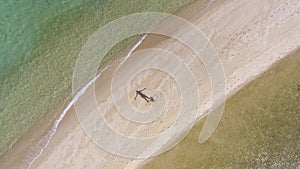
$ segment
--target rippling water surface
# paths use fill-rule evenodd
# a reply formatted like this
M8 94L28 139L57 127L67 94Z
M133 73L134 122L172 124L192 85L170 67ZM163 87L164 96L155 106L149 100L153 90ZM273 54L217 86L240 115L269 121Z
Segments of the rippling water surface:
M17 0L1 1L0 24L1 22L0 31L0 155L6 151L36 122L48 113L58 114L62 111L67 100L70 99L71 87L71 79L76 58L82 46L86 41L88 37L102 25L110 21L122 16L137 12L151 11L174 12L183 6L194 0L174 0L170 1L152 0L97 0L25 0L21 1ZM139 37L134 37L128 39L113 50L107 58L111 59L113 57L122 50L129 48L137 41Z

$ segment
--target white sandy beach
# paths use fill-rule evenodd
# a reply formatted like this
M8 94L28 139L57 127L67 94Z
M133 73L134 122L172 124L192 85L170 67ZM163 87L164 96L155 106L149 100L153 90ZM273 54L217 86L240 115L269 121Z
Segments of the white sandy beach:
M224 68L226 80L226 96L229 97L250 81L254 79L281 59L300 47L300 0L273 0L269 1L253 0L249 1L245 0L223 0L212 3L208 8L201 12L196 10L200 4L194 4L183 10L184 17L188 19L201 29L210 40L219 53L221 62ZM110 88L112 77L116 68L120 64L120 59L112 63L102 74L95 85L98 107L92 107L88 101L90 95L85 94L77 101L88 109L100 109L109 125L120 133L132 137L145 137L154 136L171 126L176 119L181 103L179 90L175 80L171 78L167 74L157 70L149 70L139 73L131 82L129 93L123 95L124 99L130 98L132 105L140 110L150 109L150 104L146 105L141 98L134 100L135 90L147 87L146 93L155 97L157 101L151 104L158 104L164 93L168 103L164 115L150 125L138 125L127 121L119 114L113 103ZM57 131L43 152L32 164L30 168L97 168L137 168L150 159L131 159L113 155L101 149L89 138L80 126L73 106L64 118ZM200 109L199 118L204 116L205 111L210 108L211 92L210 80L205 67L189 49L177 41L170 39L162 40L155 36L149 35L137 50L153 47L167 50L179 56L183 63L187 64L198 83L189 85L199 88L199 95L203 98L199 102ZM177 67L167 60L161 60L163 65ZM134 69L137 64L132 64L128 69Z

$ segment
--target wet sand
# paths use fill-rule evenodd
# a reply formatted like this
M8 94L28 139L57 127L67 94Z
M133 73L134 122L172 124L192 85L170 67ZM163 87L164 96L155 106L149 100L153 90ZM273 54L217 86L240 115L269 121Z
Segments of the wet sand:
M295 168L299 167L300 159L299 160L300 145L299 141L300 133L299 120L300 122L300 90L297 89L300 82L300 51L284 59L279 63L275 65L260 77L255 80L244 87L237 93L227 100L224 114L221 122L217 130L211 138L205 144L198 144L197 139L203 125L205 118L195 125L191 131L183 141L173 149L161 155L154 158L141 168L146 169L162 168L169 169L179 169L184 168L188 169L201 168Z
M197 12L198 5L191 6L185 10L185 18L187 18L201 29L211 41L216 48L220 56L221 61L224 67L226 78L226 93L228 98L246 84L260 75L268 69L272 65L292 52L300 46L300 16L299 12L300 6L299 2L295 1L291 1L287 2L283 1L269 2L253 1L228 1L219 1L213 4L203 12ZM48 145L39 157L32 164L30 168L136 168L142 165L146 160L140 160L124 158L113 155L101 149L91 141L84 132L78 122L73 108L71 108ZM180 100L178 100L179 92L175 82L165 74L159 71L151 70L146 71L139 74L133 80L129 88L129 98L133 98L137 88L147 87L149 94L155 94L158 89L165 92L169 102L167 116L162 117L162 123L154 123L149 127L130 124L119 115L113 105L110 89L110 83L115 69L121 60L119 59L112 64L102 75L96 82L95 89L99 106L93 108L101 110L109 123L114 129L126 135L144 137L156 135L169 126L170 126L176 117L177 110L180 105ZM184 63L187 64L195 75L195 79L202 83L190 85L204 91L199 93L203 99L199 103L201 111L199 118L204 116L206 111L210 108L210 82L205 67L210 65L204 65L195 57L191 51L181 44L171 39L158 40L154 37L149 36L145 41L149 46L162 48L172 52L180 56ZM93 109L87 101L90 95L86 94L77 101L81 104L86 105L86 109ZM134 104L143 105L143 100L139 100ZM171 64L167 61L161 61L166 65ZM142 132L149 129L149 132ZM133 63L132 68L136 67ZM128 96L124 94L124 98Z

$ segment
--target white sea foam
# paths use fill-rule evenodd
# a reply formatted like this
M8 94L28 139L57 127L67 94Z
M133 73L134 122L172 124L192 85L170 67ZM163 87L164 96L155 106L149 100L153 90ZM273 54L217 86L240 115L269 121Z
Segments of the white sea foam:
M30 149L23 160L20 164L20 167L23 168L28 165L27 169L28 168L32 167L31 166L35 161L42 153L45 149L56 132L60 123L65 116L66 114L72 106L76 103L80 96L82 96L86 91L100 76L103 71L107 70L110 66L107 66L96 76L83 88L78 92L77 93L63 111L58 117L51 128L41 139L35 146ZM134 45L125 57L125 61L134 51L144 40L147 36L147 34L146 34Z

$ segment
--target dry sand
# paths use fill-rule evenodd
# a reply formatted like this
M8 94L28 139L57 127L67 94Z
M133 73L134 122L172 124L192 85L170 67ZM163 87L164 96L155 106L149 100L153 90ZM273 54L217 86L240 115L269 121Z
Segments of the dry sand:
M226 93L227 97L234 93L247 83L252 80L266 70L273 64L286 56L300 46L300 2L296 0L273 0L269 1L251 0L241 0L237 1L231 0L213 2L208 8L201 12L197 12L197 3L184 10L185 16L183 17L187 18L201 29L211 41L219 53L225 71L226 81ZM110 89L111 79L117 66L121 60L117 60L108 68L96 82L95 92L97 96L98 108L102 112L108 123L111 127L127 136L136 137L145 137L154 136L168 128L177 117L180 106L180 93L175 81L166 74L157 70L149 70L139 73L132 81L129 90L129 96L124 93L124 98L129 97L132 102L132 105L141 110L150 109L150 104L146 105L142 99L133 100L135 93L135 89L139 89L145 87L148 89L145 93L154 95L158 100L164 96L158 90L163 91L168 102L165 114L158 120L149 126L145 125L139 125L126 121L117 111L113 104ZM73 108L71 108L60 125L57 132L51 140L49 144L39 157L32 164L30 168L137 168L144 163L147 159L141 160L124 158L113 155L103 150L93 143L81 128ZM198 82L197 84L191 84L191 87L198 87L202 99L199 103L201 111L198 115L202 117L204 112L211 106L210 101L211 92L209 79L204 66L193 53L180 43L172 39L160 38L159 40L154 36L149 36L139 49L145 48L149 46L165 49L174 53L190 68ZM85 94L77 101L81 104L85 105L88 110L93 109L88 101L89 95ZM165 65L173 66L166 60L161 62ZM137 65L133 64L127 69L132 69ZM157 104L158 101L151 104Z

